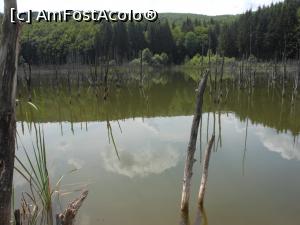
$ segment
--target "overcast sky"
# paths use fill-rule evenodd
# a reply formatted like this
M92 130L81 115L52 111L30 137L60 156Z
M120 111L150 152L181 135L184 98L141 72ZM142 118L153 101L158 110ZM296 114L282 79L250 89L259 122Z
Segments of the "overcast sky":
M23 11L31 9L37 11L41 10L56 11L67 9L82 10L98 10L105 9L109 10L128 11L132 9L137 11L142 12L152 9L158 12L170 12L193 13L209 15L236 14L242 13L246 10L251 8L255 10L260 5L268 5L274 2L278 2L283 0L108 0L104 1L98 0L18 0L19 11ZM0 0L0 11L3 11L3 0Z

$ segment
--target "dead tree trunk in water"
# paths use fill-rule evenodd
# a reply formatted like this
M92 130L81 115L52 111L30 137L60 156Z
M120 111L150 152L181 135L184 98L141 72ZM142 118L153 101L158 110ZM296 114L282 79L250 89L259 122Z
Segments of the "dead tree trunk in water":
M19 45L18 47L19 31L19 24L10 23L10 12L11 8L17 9L17 5L16 0L4 0L4 15L2 27L2 33L0 55L0 130L0 225L6 225L10 224L11 208L11 203L12 185L14 165L15 143L16 124L15 111L15 105L17 78L17 72Z
M242 89L243 82L244 72L244 54L242 60L240 67L239 76L239 89Z
M222 61L220 76L219 86L218 101L219 104L220 100L223 96L223 86L222 88L223 83L224 67L225 57L223 52Z
M32 75L31 63L29 62L26 63L28 66L28 73L27 75L25 63L23 64L24 73L25 77L26 84L27 86L28 96L28 100L31 101L32 101L31 86L32 86L31 83L32 79L31 76L32 78L31 73Z
M285 85L287 74L287 57L286 53L287 55L286 50L286 36L284 37L285 39L285 46L283 56L283 63L284 63L283 67L282 82L282 98L284 98L286 93L285 94L286 90Z
M109 56L107 56L105 64L106 64L105 66L105 70L104 85L104 94L103 98L106 102L106 100L108 96L108 81L109 65Z
M298 91L298 90L300 83L300 58L298 61L298 70L295 83L295 94L297 97Z
M210 90L209 88L209 94L212 95L212 84L211 69L211 57L210 53L211 55L211 51L209 48L208 52L209 50L208 54L209 60L208 58L209 62L208 61L209 65L209 82L210 80L209 86Z
M300 74L300 60L298 60L297 65L297 70L293 83L294 81L292 95L291 104L294 105L295 101L296 97L297 99L298 89Z
M79 197L69 204L67 208L63 213L56 215L56 224L59 225L73 225L75 221L75 217L77 214L83 202L87 197L88 193L88 191L83 191Z
M198 198L198 205L202 207L203 206L204 198L206 187L206 185L208 177L208 170L210 158L211 153L215 137L215 135L213 134L208 144L205 154L203 169L201 181Z
M206 73L199 84L198 90L197 91L197 95L195 112L192 125L190 137L187 153L185 165L183 183L182 195L181 204L181 210L184 211L188 211L188 207L190 194L190 189L192 173L192 170L194 162L195 162L194 155L196 148L196 144L199 126L200 119L202 115L202 111L203 97L206 86L208 74L208 72L206 72Z
M140 87L143 87L143 56L142 51L141 49L140 58Z

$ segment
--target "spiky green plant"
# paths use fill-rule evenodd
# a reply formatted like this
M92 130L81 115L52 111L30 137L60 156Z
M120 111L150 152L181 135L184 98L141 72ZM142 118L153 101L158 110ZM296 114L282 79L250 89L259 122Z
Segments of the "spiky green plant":
M47 166L46 148L44 136L44 133L40 126L37 127L34 123L35 135L35 142L32 142L33 156L34 157L30 157L25 147L23 146L26 158L26 162L22 162L16 155L16 160L19 166L20 167L15 167L16 171L30 184L31 194L27 193L31 200L37 205L39 200L42 204L43 214L46 214L48 219L48 223L51 223L52 219L52 197L56 190L51 189L49 176ZM36 198L35 193L37 194L38 198Z
M59 195L72 193L73 191L66 193L62 193L60 189L61 183L63 179L64 175L60 176L56 184L52 187L50 183L50 178L48 173L47 164L46 146L45 141L44 132L40 125L37 127L35 123L33 123L35 132L35 140L32 142L33 156L31 157L23 144L20 139L20 143L24 151L25 155L25 161L20 160L17 156L15 156L17 164L14 169L28 182L30 188L30 192L23 193L22 198L21 204L24 215L27 216L28 224L31 225L42 224L53 225L53 219L52 204L54 200L55 195L59 201ZM67 173L72 173L78 170L76 167Z

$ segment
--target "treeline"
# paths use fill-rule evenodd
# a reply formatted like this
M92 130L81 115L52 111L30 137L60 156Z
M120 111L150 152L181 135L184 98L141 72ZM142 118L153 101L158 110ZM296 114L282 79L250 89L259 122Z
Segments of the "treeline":
M56 23L38 22L24 26L21 39L21 55L24 62L31 64L97 63L103 61L114 60L119 64L135 60L140 57L142 50L147 49L155 56L163 56L165 63L174 64L180 64L191 58L196 54L207 55L209 49L212 54L218 54L237 58L248 57L252 55L261 60L267 60L276 58L280 61L283 56L287 58L297 58L300 46L300 2L296 0L285 0L284 2L271 5L266 7L261 7L255 12L249 11L236 17L232 22L216 20L212 18L208 20L187 18L181 23L162 18L155 22L142 22L138 23L130 22L125 23L121 22L110 23L103 21L98 23L94 22L77 22L73 21Z
M219 47L227 56L242 57L242 55L253 55L258 58L267 60L272 58L273 59L281 60L283 57L292 58L297 58L299 53L300 45L300 0L285 0L284 2L271 5L267 7L259 7L256 12L248 11L240 16L239 19L229 24L224 24L222 27L219 38Z

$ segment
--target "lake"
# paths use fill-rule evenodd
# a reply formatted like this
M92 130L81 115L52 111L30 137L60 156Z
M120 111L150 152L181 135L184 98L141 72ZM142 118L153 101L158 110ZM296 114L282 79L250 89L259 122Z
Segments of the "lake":
M47 163L53 187L62 175L64 175L60 189L65 195L59 196L63 206L79 194L75 192L84 188L89 189L89 195L77 217L77 224L92 225L96 224L115 225L154 225L197 224L197 196L201 178L203 152L212 133L217 134L211 157L205 204L206 219L201 224L218 225L254 225L283 225L299 225L300 217L300 137L300 104L299 100L292 106L289 98L282 100L280 90L261 88L259 83L249 95L248 90L239 90L229 83L227 87L228 92L220 104L215 104L207 90L204 100L202 120L198 139L192 186L189 221L182 222L180 210L180 203L184 165L194 110L196 82L185 76L175 74L153 80L143 90L136 85L110 89L106 102L94 87L82 87L79 96L74 88L72 98L67 88L42 87L34 89L32 100L38 110L26 102L26 91L21 91L17 108L18 158L26 160L22 144L31 155L35 135L34 126L41 127L44 132L47 154ZM19 202L22 192L28 189L28 184L19 174L15 173L15 202ZM61 205L55 204L54 209L59 211Z

